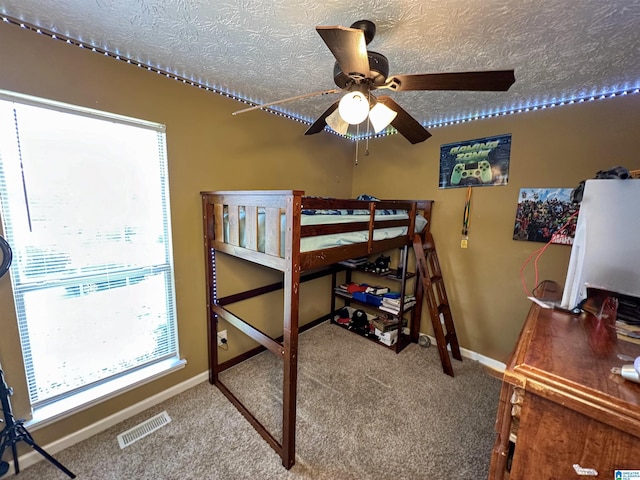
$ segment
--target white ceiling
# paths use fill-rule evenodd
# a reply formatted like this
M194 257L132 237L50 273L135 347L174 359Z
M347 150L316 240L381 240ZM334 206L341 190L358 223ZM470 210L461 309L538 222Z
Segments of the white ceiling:
M1 14L259 103L263 103L334 88L332 77L334 58L314 28L317 24L347 26L360 19L372 20L377 26L377 34L368 49L382 53L390 60L390 74L400 74L515 69L516 82L508 92L392 92L394 99L425 126L523 107L640 87L640 0L370 0L366 1L266 0L0 0ZM337 97L318 96L285 103L276 108L301 119L313 122ZM258 110L244 115L268 115ZM247 106L238 102L238 110Z

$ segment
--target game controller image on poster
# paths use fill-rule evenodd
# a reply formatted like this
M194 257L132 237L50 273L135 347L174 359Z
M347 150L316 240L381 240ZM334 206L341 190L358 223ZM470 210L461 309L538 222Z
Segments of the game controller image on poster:
M471 140L442 145L440 157L440 173L439 188L452 188L474 186L483 186L506 185L508 181L508 177L510 158L511 134L497 136Z

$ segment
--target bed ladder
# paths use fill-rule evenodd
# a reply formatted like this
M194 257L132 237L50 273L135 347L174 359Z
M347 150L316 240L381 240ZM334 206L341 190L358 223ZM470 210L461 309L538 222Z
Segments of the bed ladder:
M416 296L416 321L419 322L423 298L426 300L435 336L444 373L453 377L454 373L447 346L450 347L453 358L462 361L459 345L437 255L432 235L427 231L422 238L418 233L414 235L413 245L416 261L416 270L419 277Z

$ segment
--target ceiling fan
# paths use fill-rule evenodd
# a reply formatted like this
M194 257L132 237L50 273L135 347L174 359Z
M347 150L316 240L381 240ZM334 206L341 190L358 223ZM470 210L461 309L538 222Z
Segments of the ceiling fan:
M335 84L340 88L295 97L253 107L236 112L234 114L270 106L292 100L330 93L347 92L342 98L331 105L306 131L305 136L321 132L328 125L338 133L345 134L350 125L358 125L368 119L375 132L383 131L389 124L414 145L425 140L432 135L416 120L390 97L386 95L375 96L372 92L385 89L393 91L458 90L489 91L507 91L515 81L514 70L506 70L467 72L389 75L389 63L387 58L379 53L367 50L367 45L373 40L376 30L375 24L368 20L359 20L349 27L335 26L317 26L316 30L336 59L333 75Z

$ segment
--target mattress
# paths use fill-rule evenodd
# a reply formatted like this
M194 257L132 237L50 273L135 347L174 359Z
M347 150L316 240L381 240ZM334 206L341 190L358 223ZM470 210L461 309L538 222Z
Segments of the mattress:
M369 230L358 231L301 238L300 251L307 252L369 241ZM369 222L370 214L366 209L355 213L325 214L319 213L301 215L301 225L322 225L342 223ZM376 241L398 237L406 234L407 227L388 227L374 230L372 238ZM408 219L408 212L403 210L389 211L376 211L375 220L401 220ZM258 239L257 243L259 252L265 252L264 239L264 224L266 216L263 209L258 210ZM245 210L240 207L239 216L239 246L244 248L247 244L245 229ZM285 230L286 218L284 212L280 217L280 227L281 237L280 248L281 256L284 256ZM427 225L427 220L421 215L416 215L415 231L420 232ZM229 234L228 214L225 209L224 220L224 242L228 244Z

